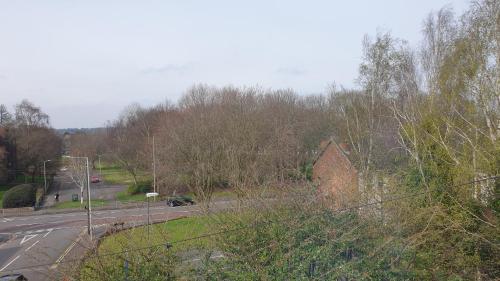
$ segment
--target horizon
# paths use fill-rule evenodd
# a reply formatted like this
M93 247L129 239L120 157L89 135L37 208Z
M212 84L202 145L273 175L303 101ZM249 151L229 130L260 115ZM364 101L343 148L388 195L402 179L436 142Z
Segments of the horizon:
M132 103L147 107L166 101L176 102L190 86L200 83L219 87L229 85L240 87L257 85L267 89L291 88L300 95L322 94L332 83L349 88L355 88L358 68L362 54L362 39L365 34L374 37L378 31L389 31L394 37L407 40L412 48L417 48L421 37L422 22L429 13L449 4L458 16L466 9L469 1L427 1L415 3L404 3L394 0L379 3L318 1L305 5L298 2L289 2L285 5L276 2L259 1L245 4L222 1L208 3L191 1L171 2L152 1L145 3L123 2L118 3L107 2L63 3L51 1L36 1L20 2L0 1L0 35L5 41L0 47L0 102L6 104L10 110L23 99L28 99L49 114L53 128L90 128L99 127L116 118L123 108Z

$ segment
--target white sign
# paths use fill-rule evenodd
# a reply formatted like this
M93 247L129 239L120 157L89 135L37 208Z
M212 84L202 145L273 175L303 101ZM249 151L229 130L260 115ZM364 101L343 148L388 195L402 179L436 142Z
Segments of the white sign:
M160 195L158 194L160 193L152 192L150 193L146 193L146 197L149 197L147 198L152 197Z

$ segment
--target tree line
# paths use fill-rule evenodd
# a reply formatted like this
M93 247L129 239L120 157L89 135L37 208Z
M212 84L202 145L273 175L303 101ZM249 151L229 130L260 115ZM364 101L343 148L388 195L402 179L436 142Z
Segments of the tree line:
M255 87L217 87L197 84L188 90L177 104L165 103L149 108L133 105L126 108L118 119L109 124L101 140L106 155L135 176L139 171L152 170L154 145L158 182L161 192L168 194L184 188L190 189L201 199L209 199L216 188L228 187L242 196L265 186L289 188L299 185L314 189L309 183L312 166L321 140L332 137L351 146L350 157L363 183L363 191L356 204L367 204L363 195L377 193L379 200L374 217L350 209L339 215L313 200L313 208L291 203L269 211L258 207L253 214L230 219L221 229L230 229L236 224L247 225L278 221L260 228L249 228L246 234L222 236L219 247L232 257L231 266L219 266L222 276L245 281L245 276L264 280L281 273L285 281L292 272L310 277L304 268L319 260L324 264L323 273L315 276L338 278L342 280L389 280L393 279L420 280L492 280L498 276L499 233L498 229L500 156L500 71L500 2L491 0L473 1L468 10L458 17L447 7L431 14L423 21L422 40L417 48L385 31L364 38L356 89L347 89L333 86L321 95L300 95L291 89L272 90ZM359 225L362 232L352 230L351 225ZM317 215L321 220L310 220L309 214ZM279 234L282 244L273 240ZM292 249L303 250L292 255Z
M30 176L33 183L36 176L42 172L44 161L49 160L53 162L57 162L62 150L62 144L61 139L50 125L49 116L28 100L24 100L16 104L12 113L8 109L4 104L0 104L0 127L4 133L2 137L4 142L8 148L3 152L12 156L8 158L11 162L10 165L2 165L1 167L8 179L11 180L18 175ZM55 166L51 163L46 166L50 169ZM3 161L6 161L6 156L2 155Z
M412 172L428 187L432 177L440 177L452 182L497 174L498 140L500 135L498 63L499 59L498 4L494 1L482 1L475 4L457 20L450 8L444 8L426 18L423 25L423 39L418 49L411 48L407 42L382 31L373 38L366 36L363 41L363 56L357 80L358 88L350 89L332 86L325 94L304 96L291 89L272 90L255 87L216 87L200 84L189 88L177 104L166 102L150 108L144 108L137 104L127 107L99 138L92 134L93 141L81 140L81 144L99 143L87 149L93 158L98 154L105 154L119 163L134 176L138 170L151 170L154 137L159 183L166 191L182 185L208 193L215 186L230 186L236 189L307 178L321 140L333 136L339 142L348 142L352 149L352 159L367 183L378 173L392 174ZM435 175L437 165L444 174Z

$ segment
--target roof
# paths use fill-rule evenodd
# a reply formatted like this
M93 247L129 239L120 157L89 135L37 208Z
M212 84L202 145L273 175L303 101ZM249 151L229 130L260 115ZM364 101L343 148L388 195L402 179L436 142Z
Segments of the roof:
M313 162L313 166L315 165L317 161L321 158L326 150L332 145L334 145L348 161L352 164L352 162L350 158L349 157L350 153L344 149L334 141L333 137L330 137L329 139L320 143L320 147L320 151L316 158L315 158ZM321 146L325 146L323 147L321 147Z

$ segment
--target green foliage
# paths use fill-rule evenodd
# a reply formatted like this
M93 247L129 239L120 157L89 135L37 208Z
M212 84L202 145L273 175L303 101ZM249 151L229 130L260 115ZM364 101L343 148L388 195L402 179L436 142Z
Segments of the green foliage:
M302 166L302 172L307 181L312 181L313 169L313 165L312 163L308 163Z
M130 195L143 194L151 191L152 189L152 182L150 181L142 181L135 184L130 184L127 189L127 193Z
M99 170L102 171L102 175L103 181L109 184L120 184L129 185L133 183L134 179L132 175L124 169L117 165L109 164L111 165L106 165L102 164L104 165ZM144 181L149 180L150 176L142 172L137 175L138 181Z
M227 234L216 237L216 246L229 258L217 261L210 261L204 274L208 280L338 280L344 278L356 280L403 280L413 275L403 267L392 266L391 261L401 252L402 246L392 247L374 256L373 251L386 242L380 234L383 230L380 225L370 223L354 212L337 213L328 208L320 207L315 209L298 206L290 207L283 207L272 210L262 210L237 214L227 214L221 220L220 229ZM241 231L228 231L240 227Z
M85 202L84 200L83 206L80 202L80 200L76 201L71 201L59 202L54 205L53 208L58 209L84 208L87 204L86 200ZM109 202L105 200L101 199L92 199L91 203L91 207L93 208L105 206Z
M209 231L209 226L206 222L207 217L194 217L174 220L161 224L151 225L149 240L147 233L147 227L140 227L122 231L104 238L99 245L98 253L103 257L90 255L81 268L78 279L83 281L92 280L125 280L126 273L129 281L140 280L191 280L182 277L190 272L182 270L180 256L183 252L207 247L208 239L198 239L180 244L175 244L171 247L165 247L169 243L196 236L203 235ZM128 271L125 270L125 260L128 264ZM142 249L152 245L156 245L148 249Z
M0 186L0 208L2 208L3 200L2 201L3 197L3 196L6 191L11 188L11 186L6 186L4 185Z
M11 188L4 193L2 201L3 208L8 208L29 207L34 206L36 202L36 187L30 184L22 184Z
M116 194L116 199L122 202L141 201L145 201L146 199L145 194L141 193L134 194L132 195L127 192L129 191L121 191Z

